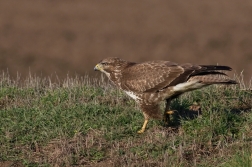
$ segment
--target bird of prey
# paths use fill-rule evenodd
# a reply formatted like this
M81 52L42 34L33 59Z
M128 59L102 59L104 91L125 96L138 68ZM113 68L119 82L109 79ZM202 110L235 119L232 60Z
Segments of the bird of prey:
M190 91L214 84L236 84L237 82L229 78L223 71L229 71L232 69L228 66L212 65L196 65L188 63L184 64L178 64L173 62L160 60L154 61L150 61L139 63L131 62L115 57L111 57L101 60L94 68L94 70L98 70L104 73L109 79L111 81L128 95L137 102L144 116L144 122L142 128L137 133L143 133L150 118L162 118L162 115L159 110L159 102L166 100L166 107L165 112L169 111L169 105L171 100L186 92Z

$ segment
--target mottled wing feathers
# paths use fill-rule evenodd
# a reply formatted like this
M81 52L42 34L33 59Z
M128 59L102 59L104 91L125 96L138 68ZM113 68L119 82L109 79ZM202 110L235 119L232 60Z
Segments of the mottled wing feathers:
M181 74L184 73L184 69L176 64L168 61L150 61L152 62L147 62L139 64L136 64L124 70L122 76L123 76L121 85L123 89L139 92L143 92L156 91L162 89L168 85Z

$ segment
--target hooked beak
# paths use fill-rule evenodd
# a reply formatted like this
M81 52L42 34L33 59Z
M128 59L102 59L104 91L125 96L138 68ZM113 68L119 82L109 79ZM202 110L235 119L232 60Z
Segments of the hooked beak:
M101 67L100 64L97 64L94 68L95 71L101 71Z

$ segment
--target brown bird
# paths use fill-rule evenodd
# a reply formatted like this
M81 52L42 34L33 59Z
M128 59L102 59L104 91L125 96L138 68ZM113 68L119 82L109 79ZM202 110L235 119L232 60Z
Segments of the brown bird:
M116 57L110 57L102 60L95 66L94 70L98 70L106 74L107 77L118 87L137 102L144 115L145 120L141 129L137 133L143 133L150 118L163 118L159 108L159 103L164 100L166 100L166 106L165 113L171 113L169 110L169 105L171 100L186 92L190 91L214 84L236 84L237 82L229 78L226 74L220 71L229 71L232 69L228 66L210 65L196 65L188 63L179 65L173 62L160 60L156 61L149 61L141 63L130 62Z

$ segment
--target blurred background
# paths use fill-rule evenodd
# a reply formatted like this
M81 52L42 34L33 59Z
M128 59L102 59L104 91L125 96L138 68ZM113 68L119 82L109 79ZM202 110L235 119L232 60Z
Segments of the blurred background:
M21 77L26 77L30 72L39 76L57 76L64 79L67 75L71 76L88 74L94 76L93 68L102 58L113 56L136 62L158 59L174 61L178 63L212 64L229 65L238 73L244 71L245 79L250 79L252 75L252 0L224 0L212 1L192 0L188 1L180 0L139 0L135 1L109 0L104 1L98 0L38 0L12 1L0 0L0 70L9 72L10 76L16 76L18 72Z

